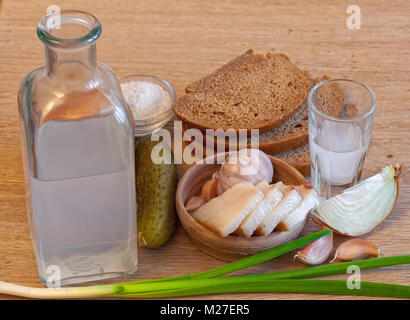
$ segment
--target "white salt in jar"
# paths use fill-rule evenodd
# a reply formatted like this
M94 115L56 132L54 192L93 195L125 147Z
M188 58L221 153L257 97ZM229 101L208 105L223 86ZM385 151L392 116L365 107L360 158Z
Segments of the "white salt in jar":
M173 87L166 81L156 76L143 74L131 74L120 79L121 88L124 98L130 109L133 115L135 123L135 136L139 137L150 134L155 130L164 126L168 121L172 119L174 115L172 107L177 99L176 93Z

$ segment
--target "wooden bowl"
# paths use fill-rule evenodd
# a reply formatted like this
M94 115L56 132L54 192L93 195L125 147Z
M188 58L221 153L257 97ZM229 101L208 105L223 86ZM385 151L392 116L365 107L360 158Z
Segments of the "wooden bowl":
M271 248L294 239L300 234L305 225L305 221L299 225L293 230L286 232L274 232L268 236L253 236L248 239L239 236L231 235L223 237L203 226L192 217L185 208L185 204L190 197L195 195L199 195L203 184L220 168L220 164L196 164L187 170L179 182L176 194L176 202L177 212L182 225L195 245L200 249L209 255L224 261L230 261L239 259ZM287 185L299 185L306 184L304 177L294 168L283 161L275 157L269 156L274 168L274 173L273 182L281 181Z

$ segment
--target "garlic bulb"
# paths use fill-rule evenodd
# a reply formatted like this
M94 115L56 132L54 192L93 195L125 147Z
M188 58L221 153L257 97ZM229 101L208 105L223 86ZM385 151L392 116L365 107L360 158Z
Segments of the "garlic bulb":
M232 152L225 160L220 170L213 176L218 179L217 194L220 195L225 191L234 185L243 182L249 182L253 184L263 181L271 182L273 177L273 166L268 156L263 152L257 149L243 149L236 152Z

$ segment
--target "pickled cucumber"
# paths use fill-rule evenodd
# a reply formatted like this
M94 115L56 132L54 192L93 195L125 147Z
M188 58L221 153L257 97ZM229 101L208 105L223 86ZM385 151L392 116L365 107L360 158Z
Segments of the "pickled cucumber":
M177 173L175 165L173 164L172 153L169 147L164 142L151 141L151 136L149 135L140 139L136 146L136 177L137 213L137 225L138 229L145 241L148 248L156 248L165 244L168 240L174 231L176 215L175 204L175 195L177 183ZM157 144L161 151L159 155L163 156L164 151L171 160L171 164L155 164L151 157L152 150Z

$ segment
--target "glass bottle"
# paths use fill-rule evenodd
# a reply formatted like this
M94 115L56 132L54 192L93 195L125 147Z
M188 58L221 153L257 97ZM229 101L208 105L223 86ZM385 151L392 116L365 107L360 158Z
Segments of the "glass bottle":
M18 97L28 213L33 244L36 256L40 279L45 285L53 286L57 283L63 285L100 279L133 273L137 267L136 212L133 121L125 103L116 77L110 68L96 61L96 40L101 32L101 24L92 14L78 10L62 10L59 16L48 14L40 20L37 29L38 36L45 46L46 65L31 72L22 81Z

